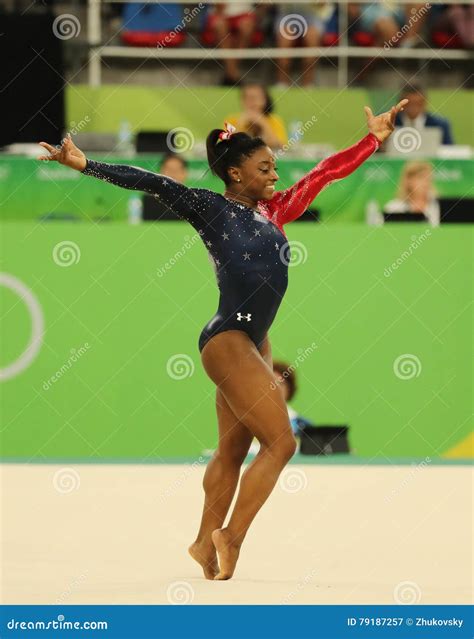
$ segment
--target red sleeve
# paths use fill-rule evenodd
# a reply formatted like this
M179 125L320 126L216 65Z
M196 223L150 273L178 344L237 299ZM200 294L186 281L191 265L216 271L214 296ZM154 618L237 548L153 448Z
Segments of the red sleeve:
M264 203L268 208L271 219L279 226L297 219L308 207L321 190L334 181L341 179L349 175L354 171L371 155L378 149L380 144L375 135L370 133L356 144L327 158L321 162L307 174L291 187L276 193L270 201Z

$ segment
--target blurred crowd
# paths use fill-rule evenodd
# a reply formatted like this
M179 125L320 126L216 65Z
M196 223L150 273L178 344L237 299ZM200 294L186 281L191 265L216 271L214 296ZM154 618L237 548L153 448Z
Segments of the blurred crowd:
M228 49L244 49L254 47L276 47L282 50L282 55L277 60L274 83L283 86L292 84L291 72L296 71L300 82L304 87L314 84L317 60L314 54L294 60L283 52L296 47L340 46L339 13L343 10L340 3L332 2L266 4L238 2L207 5L130 3L116 7L123 19L121 38L123 43L132 46L159 46L163 47L210 46ZM392 0L382 2L364 3L351 3L347 5L348 27L348 45L393 48L435 47L440 48L472 48L474 44L474 4L436 5L417 3L404 4ZM241 72L238 58L227 58L223 60L224 72L221 84L234 85L241 80Z
M379 208L374 212L367 206L367 222L376 226L388 221L395 221L403 219L424 221L434 226L438 226L440 222L440 207L433 179L433 167L430 161L420 158L406 162L402 169L396 196L384 205L383 210ZM260 136L275 150L285 148L288 138L284 122L274 111L272 98L267 87L254 83L241 86L241 112L228 115L227 121L232 123L237 130ZM399 99L408 98L409 102L403 113L399 114L396 121L396 129L414 131L420 135L420 144L425 132L436 132L438 143L444 146L454 145L450 122L439 115L430 113L427 93L420 85L412 83L404 86L399 93ZM158 171L185 184L187 177L187 162L180 156L172 153L165 156ZM398 157L405 157L404 149Z
M257 83L250 82L242 85L240 89L241 112L228 114L226 120L236 127L237 131L241 131L253 136L260 136L273 149L277 151L286 147L291 140L288 135L285 122L275 112L273 101L268 88ZM399 99L407 98L409 101L404 111L398 115L395 123L397 128L405 128L416 131L419 136L421 145L426 133L436 133L433 148L429 148L429 154L435 155L438 146L446 146L453 145L454 141L450 121L439 115L430 112L427 94L421 84L409 83L402 88L399 94Z

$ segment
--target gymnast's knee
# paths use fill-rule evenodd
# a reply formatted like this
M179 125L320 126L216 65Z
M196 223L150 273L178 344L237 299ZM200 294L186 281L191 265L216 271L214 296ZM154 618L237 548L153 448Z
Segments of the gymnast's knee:
M271 452L272 456L276 457L281 463L286 464L294 455L297 449L297 442L291 430L289 433L281 436L271 442L262 442L261 444L263 449L266 448Z
M244 446L220 447L214 452L214 459L217 459L226 468L240 469L248 453L249 445Z

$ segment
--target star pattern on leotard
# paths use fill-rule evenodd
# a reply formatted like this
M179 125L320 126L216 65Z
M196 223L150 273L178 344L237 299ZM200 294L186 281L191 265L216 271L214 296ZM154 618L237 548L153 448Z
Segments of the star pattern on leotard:
M258 347L273 321L288 284L288 262L274 252L283 250L288 244L283 225L299 217L303 204L312 200L328 184L351 173L380 146L374 134L369 134L359 143L325 160L284 194L275 193L271 201L259 201L255 209L209 190L200 188L189 188L165 176L129 166L108 164L87 159L82 175L90 175L119 186L148 193L164 202L177 216L190 223L198 232L210 256L220 291L219 310L201 333L199 349L216 333L233 329L236 315L230 316L229 310L241 313L243 319L238 322L238 328L245 331Z

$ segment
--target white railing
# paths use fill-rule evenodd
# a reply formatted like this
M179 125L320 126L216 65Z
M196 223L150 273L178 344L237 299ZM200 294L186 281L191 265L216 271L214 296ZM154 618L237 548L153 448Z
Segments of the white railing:
M103 58L125 58L189 60L204 59L214 60L230 58L239 59L256 59L297 58L313 56L338 59L338 86L343 87L348 84L348 64L350 58L372 58L432 60L466 60L474 57L470 51L454 49L437 49L429 47L416 49L402 49L391 47L358 47L350 45L348 39L348 27L349 23L348 4L351 0L339 0L339 44L331 47L315 47L230 49L201 47L168 49L163 47L149 48L110 45L101 41L102 21L101 10L102 4L109 2L121 3L138 2L156 4L156 0L88 0L89 85L94 86L101 86L101 62ZM458 0L432 0L424 5L428 8L437 4L459 4ZM261 0L258 4L281 5L287 0ZM165 0L160 3L191 4L188 0ZM314 0L299 0L298 5L313 4ZM402 4L412 4L414 0L397 0ZM359 4L369 4L374 0L360 0ZM210 4L213 0L202 0L199 4Z

